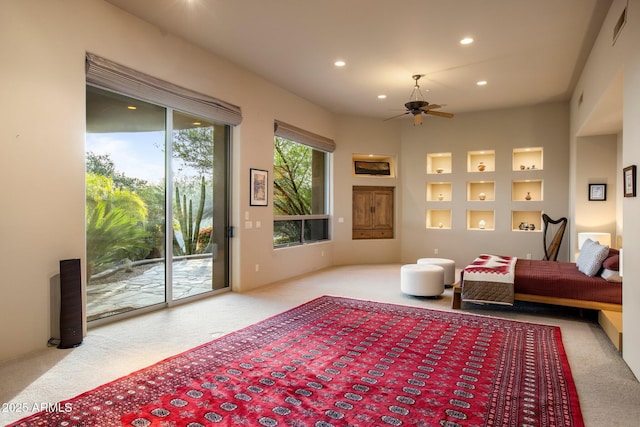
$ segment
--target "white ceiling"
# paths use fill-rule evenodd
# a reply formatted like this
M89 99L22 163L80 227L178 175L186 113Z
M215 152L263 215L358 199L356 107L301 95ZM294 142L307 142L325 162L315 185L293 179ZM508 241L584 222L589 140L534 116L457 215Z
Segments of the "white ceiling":
M106 0L114 5L237 64L333 112L383 119L401 113L413 87L412 74L425 74L420 83L427 101L443 105L442 111L458 113L568 100L612 0L235 0L234 0ZM466 47L458 43L464 37L473 37L476 42ZM332 64L338 59L346 60L347 65L341 69ZM489 83L482 87L475 85L480 79ZM387 94L387 99L377 99L378 94Z

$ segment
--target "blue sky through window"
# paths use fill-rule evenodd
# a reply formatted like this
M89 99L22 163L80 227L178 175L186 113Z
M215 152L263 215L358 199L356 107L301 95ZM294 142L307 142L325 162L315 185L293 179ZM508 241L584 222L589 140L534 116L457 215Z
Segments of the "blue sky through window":
M127 177L143 179L152 184L163 184L165 174L164 151L164 132L160 131L150 132L108 133L86 133L86 151L100 155L108 154L115 165L116 171L122 173Z

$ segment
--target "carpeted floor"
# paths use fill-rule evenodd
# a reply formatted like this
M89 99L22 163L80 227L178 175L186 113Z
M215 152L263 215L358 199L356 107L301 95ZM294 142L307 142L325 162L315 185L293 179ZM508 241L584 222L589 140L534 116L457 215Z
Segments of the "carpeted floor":
M69 398L176 354L325 294L336 295L429 308L450 309L451 289L438 299L418 298L399 293L399 265L337 267L273 285L243 294L228 293L185 305L137 317L113 324L91 329L82 346L72 350L48 349L20 360L0 366L0 423L5 424L22 418L34 409ZM640 386L592 316L581 317L579 311L520 304L514 308L494 308L464 305L463 310L480 314L559 326L579 396L585 426L635 426L640 418Z
M55 410L45 410L19 422L15 426L29 426L74 424L107 426L116 423L135 426L168 425L292 425L301 426L374 425L438 425L454 427L486 424L505 426L583 426L577 395L558 327L441 310L436 310L332 296L323 296L90 391L63 403Z

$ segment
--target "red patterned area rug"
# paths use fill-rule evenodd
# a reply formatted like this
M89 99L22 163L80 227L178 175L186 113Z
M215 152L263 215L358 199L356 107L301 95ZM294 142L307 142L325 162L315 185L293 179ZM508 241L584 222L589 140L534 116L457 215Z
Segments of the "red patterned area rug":
M198 347L58 404L56 410L35 414L14 424L21 426L196 426L219 425L280 426L584 426L577 394L563 346L559 328L481 316L336 297L324 296L261 322Z

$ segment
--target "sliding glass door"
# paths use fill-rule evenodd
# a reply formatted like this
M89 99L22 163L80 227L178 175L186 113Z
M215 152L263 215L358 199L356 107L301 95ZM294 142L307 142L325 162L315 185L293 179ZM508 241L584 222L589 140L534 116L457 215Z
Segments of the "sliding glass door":
M152 306L165 306L179 300L205 294L228 287L227 214L227 190L229 127L198 117L87 85L86 188L87 316L89 321L101 319Z
M174 227L171 299L175 300L226 287L228 282L226 264L225 248L220 246L220 242L225 242L226 218L226 187L227 181L226 164L228 144L226 126L213 123L201 118L178 112L173 112L172 166L173 176L172 199Z

